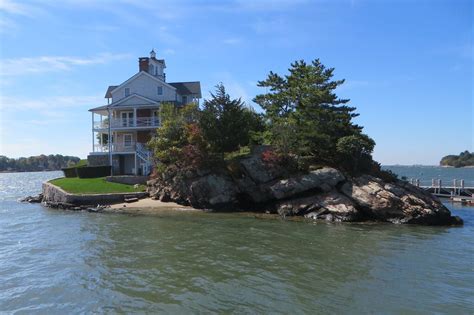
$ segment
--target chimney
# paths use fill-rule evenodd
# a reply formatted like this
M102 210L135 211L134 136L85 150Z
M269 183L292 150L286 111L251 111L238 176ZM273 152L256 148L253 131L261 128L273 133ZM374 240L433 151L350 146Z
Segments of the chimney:
M143 71L148 72L149 64L149 58L147 57L140 57L139 60L139 71Z

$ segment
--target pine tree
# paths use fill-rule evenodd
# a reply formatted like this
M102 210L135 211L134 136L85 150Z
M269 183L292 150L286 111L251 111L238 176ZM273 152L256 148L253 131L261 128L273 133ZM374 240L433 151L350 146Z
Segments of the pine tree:
M266 88L267 93L256 96L254 101L265 110L265 118L269 128L270 136L270 142L287 153L295 154L304 157L311 157L318 161L325 162L335 162L337 155L336 145L339 138L361 134L362 128L351 120L359 115L355 113L355 108L347 105L350 99L339 99L335 93L336 88L345 82L342 80L333 80L334 68L327 68L317 59L308 64L302 60L292 63L288 75L283 76L270 72L266 80L258 81L258 86Z
M241 146L245 146L249 144L250 137L250 133L258 123L258 119L255 113L245 106L244 102L240 98L236 99L231 99L227 93L223 84L217 84L215 93L211 93L211 99L205 100L200 115L199 124L205 139L209 142L212 150L216 153L222 153L235 151Z

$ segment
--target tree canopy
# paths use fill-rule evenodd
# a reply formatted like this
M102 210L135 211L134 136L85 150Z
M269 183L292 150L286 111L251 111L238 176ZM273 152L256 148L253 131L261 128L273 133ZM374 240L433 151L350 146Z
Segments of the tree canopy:
M72 156L65 156L57 154L58 155L43 155L27 157L22 157L17 159L11 158L4 156L0 156L0 172L10 171L13 172L36 171L48 171L59 170L63 168L71 166L79 162L80 158Z
M192 104L179 109L172 104L162 105L161 116L162 125L158 128L156 137L149 142L161 167L165 168L173 164L181 168L198 167L204 163L211 164L228 156L238 157L241 152L249 152L248 147L253 144L267 144L272 152L266 152L262 157L271 164L279 164L283 168L295 167L302 171L313 165L325 165L338 166L352 172L380 169L379 165L373 161L371 155L375 145L374 140L362 133L362 128L352 120L357 116L356 108L348 105L349 100L340 98L336 95L336 90L345 80L334 80L334 68L326 68L318 58L309 63L302 60L292 63L288 74L282 76L271 71L266 79L258 82L258 86L266 89L265 93L256 96L254 100L264 111L258 114L246 105L240 98L232 99L227 93L223 84L218 84L209 99L205 99L201 109Z
M349 136L353 145L358 142L357 146L365 146L360 149L361 154L370 154L375 144L368 136L362 134L362 127L353 122L353 118L359 116L355 112L355 108L347 105L350 100L338 98L335 92L336 88L345 82L342 80L333 80L334 68L326 68L318 58L308 64L302 60L292 63L288 74L284 76L271 72L265 80L258 82L258 86L266 88L268 92L256 96L254 101L264 109L268 130L269 143L277 146L283 153L312 158L315 161L326 163L339 162L340 158L357 157L361 155L345 154L340 155L343 144L337 151L338 140Z
M216 92L211 94L211 98L205 101L202 109L200 113L199 124L204 137L209 143L213 152L231 152L249 144L251 131L263 130L263 125L258 115L244 104L240 98L232 100L226 92L224 85L221 83L216 86Z

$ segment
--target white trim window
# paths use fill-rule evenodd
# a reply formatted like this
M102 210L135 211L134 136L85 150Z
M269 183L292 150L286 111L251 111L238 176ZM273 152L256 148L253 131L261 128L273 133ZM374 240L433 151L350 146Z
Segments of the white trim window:
M128 127L133 126L133 121L134 115L133 111L123 111L120 113L121 121L121 126L124 127Z
M125 88L124 91L125 98L126 97L130 95L130 88Z
M158 86L157 89L157 94L159 95L163 95L163 87L162 86Z
M127 134L123 134L123 144L124 148L131 148L133 145L133 134L129 133Z

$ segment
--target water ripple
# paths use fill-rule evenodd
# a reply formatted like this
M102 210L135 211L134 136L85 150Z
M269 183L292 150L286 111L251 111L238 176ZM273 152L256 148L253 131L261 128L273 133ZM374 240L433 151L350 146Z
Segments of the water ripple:
M0 174L0 312L64 314L72 312L77 313L157 312L174 313L287 313L295 314L322 313L467 313L473 310L474 256L474 209L449 206L466 220L465 228L454 228L358 224L312 224L254 219L246 216L226 214L174 214L157 217L138 217L69 212L45 209L39 205L22 204L15 201L24 195L33 194L43 179L57 177L59 173L27 173L18 175Z

